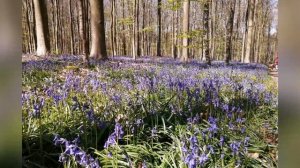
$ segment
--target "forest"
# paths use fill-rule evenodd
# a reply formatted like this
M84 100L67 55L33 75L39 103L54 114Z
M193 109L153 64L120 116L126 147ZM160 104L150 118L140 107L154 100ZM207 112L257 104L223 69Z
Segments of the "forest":
M135 58L142 56L167 56L184 60L188 59L211 60L237 61L246 63L253 62L266 64L273 60L276 53L277 44L276 21L276 1L272 0L200 0L196 1L166 0L153 1L149 0L105 0L99 4L92 5L86 0L82 1L72 0L47 0L37 3L38 7L34 8L34 1L28 0L23 0L23 16L22 25L23 35L23 53L35 53L39 55L52 54L56 55L63 54L70 54L105 57L110 56L127 56Z
M277 79L278 61L277 49L278 43L278 15L278 0L22 0L22 167L58 167L71 168L75 167L96 168L102 167L153 168L254 167L262 167L269 168L278 166L278 84Z

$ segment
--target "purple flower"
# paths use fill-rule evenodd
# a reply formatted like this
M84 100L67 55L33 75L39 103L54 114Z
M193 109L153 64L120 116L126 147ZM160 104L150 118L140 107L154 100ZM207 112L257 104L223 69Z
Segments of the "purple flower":
M184 155L185 154L188 152L188 151L186 147L186 145L183 141L182 143L182 145L181 149Z
M123 137L124 133L122 125L120 123L116 123L115 126L115 131L114 129L116 136L119 138L117 139L121 139Z
M222 147L224 144L224 137L222 135L220 138L220 146Z
M208 160L208 156L203 153L203 155L202 153L199 157L199 161L201 166L204 166L206 161Z
M239 142L233 141L230 145L231 151L232 149L232 154L234 155L238 155L240 146L242 144Z
M61 145L66 143L68 141L66 139L62 138L57 134L56 134L53 141L54 141L54 143L56 146Z
M195 157L193 154L189 154L185 159L184 161L188 166L190 168L196 168L197 165Z
M68 141L62 138L60 138L57 134L54 139L55 143L61 143L63 141L65 145L65 151L62 153L61 154L59 158L59 162L67 162L70 157L74 157L76 162L82 166L86 167L95 168L100 168L98 161L99 160L96 160L89 155L85 154L87 153L81 149L75 144L71 143ZM74 141L76 141L75 139Z
M250 137L246 137L244 140L244 146L248 146L249 144Z
M190 137L190 144L191 148L195 148L196 147L197 149L198 145L198 141L197 137L193 135L193 136Z
M217 133L218 129L217 124L217 119L212 117L209 117L208 122L209 120L210 128L209 126L208 131L212 133L213 134Z
M116 138L117 140L115 132L111 134L108 138L104 145L104 148L109 148L107 147L112 146L116 144Z
M116 122L114 132L110 135L104 145L104 148L108 148L110 146L114 146L117 142L117 140L122 138L124 134L123 128L121 124L117 123Z
M211 154L214 154L214 149L212 145L208 145L207 147Z

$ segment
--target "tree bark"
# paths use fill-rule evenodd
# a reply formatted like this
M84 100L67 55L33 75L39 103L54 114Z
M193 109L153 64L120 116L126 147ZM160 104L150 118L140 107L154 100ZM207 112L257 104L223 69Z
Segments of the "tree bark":
M189 57L189 49L188 47L189 43L189 39L188 35L189 31L189 20L190 4L190 0L184 0L183 5L183 35L184 33L183 42L182 57L182 61L187 62Z
M127 51L126 40L125 25L124 21L122 24L122 28L123 34L122 40L123 48L122 46L123 50L123 55L127 55ZM125 19L125 2L124 1L126 0L122 0L122 18Z
M210 41L209 36L210 35L209 28L209 4L208 0L205 0L204 5L204 9L203 18L205 34L204 39L205 59L207 64L210 65L211 65L210 53L209 42Z
M253 36L253 15L255 3L255 0L250 0L248 1L248 5L249 11L248 9L249 15L248 13L247 30L246 47L245 54L245 58L244 62L246 63L250 63L251 59L251 49L253 38L252 40Z
M231 62L232 56L232 49L233 43L232 45L233 31L234 20L235 8L235 0L229 0L229 15L226 27L227 31L226 44L226 61L225 59L226 64L229 64L230 60Z
M137 0L136 9L136 34L137 38L136 39L136 44L137 42L136 47L137 53L136 53L139 58L141 55L140 42L140 38L139 23L139 11L140 13L139 6L139 0Z
M46 27L48 26L46 20L43 19L45 19L45 15L44 18L41 10L42 8L44 2L41 2L44 0L34 0L35 17L36 21L35 20L36 26L36 31L37 43L37 47L36 54L40 56L46 55L49 51L49 48L47 44L46 40L48 40L47 34L45 28ZM48 15L44 13L45 12L42 12L46 15Z
M210 25L210 54L212 59L214 59L215 51L215 28L216 16L215 18L216 7L215 2L216 4L215 0L211 0L211 9L210 16L211 14Z
M82 0L78 0L77 3L78 1L78 7L79 23L79 31L81 42L80 41L82 50L85 60L85 61L89 67L90 64L89 59L89 53L88 53L89 51L87 43L87 41L86 36L87 38L86 32L87 34L86 27L84 25L84 19L83 12L84 14L83 8L83 4Z
M133 19L134 19L132 27L133 31L132 36L132 54L134 59L136 59L136 45L135 47L136 43L136 38L135 40L136 36L136 1L138 0L134 0L134 4L132 5L134 5L133 10Z
M73 9L71 9L72 5L71 7L71 1L73 0L69 0L69 15L70 19L69 17L70 21L69 19L70 25L70 42L71 42L70 46L71 52L70 50L71 54L74 54L74 46L73 31L73 22L72 18L73 18L71 10Z
M157 3L157 18L158 24L157 22L158 32L157 47L157 53L156 55L160 57L161 57L161 0L158 0Z
M92 40L90 56L95 58L98 59L104 60L108 59L107 55L105 39L105 34L104 19L104 15L103 0L90 0L91 12L91 34Z
M115 37L116 33L115 32L115 18L116 20L115 13L115 0L111 0L111 52L112 56L115 56L116 54L115 43L116 45Z

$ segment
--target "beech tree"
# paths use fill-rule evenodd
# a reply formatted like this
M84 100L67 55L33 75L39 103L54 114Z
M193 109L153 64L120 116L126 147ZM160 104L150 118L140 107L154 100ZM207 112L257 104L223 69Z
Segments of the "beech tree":
M257 0L249 0L248 3L248 7L247 12L248 10L247 17L247 21L246 42L245 40L246 44L245 57L244 62L246 63L250 63L251 46L253 37L253 22L254 18L255 2Z
M157 21L158 32L157 45L157 56L159 56L160 58L161 54L161 7L162 3L161 5L161 0L157 0L157 18L158 16Z
M108 58L107 56L105 35L104 20L104 15L103 0L90 0L91 12L91 38L92 42L91 43L91 48L90 55L91 57L95 57L96 59L100 59L104 60Z
M82 0L81 0L76 1L78 2L78 6L79 22L79 32L81 41L80 41L84 57L85 57L85 62L86 60L88 67L89 65L89 50L87 40L87 35L86 26L84 26L84 15L83 4Z
M235 10L235 6L236 0L228 0L229 14L227 23L226 28L227 35L226 38L226 61L225 59L226 64L229 64L230 59L231 60L233 52L232 51L233 43L232 45L233 34L234 18Z
M183 26L183 32L184 36L182 42L183 40L182 57L182 61L187 62L189 57L189 45L188 47L189 43L189 39L188 35L189 31L189 20L190 4L190 0L184 0L183 5L183 24L182 22Z
M49 49L49 39L48 34L47 15L46 17L47 13L46 12L42 12L42 8L44 11L46 8L45 2L42 0L34 0L34 5L36 29L37 45L36 54L40 56L46 55L48 53Z
M203 20L205 34L204 39L205 59L208 65L212 64L211 63L210 52L209 42L210 44L210 37L209 20L209 2L210 1L206 0L204 2Z

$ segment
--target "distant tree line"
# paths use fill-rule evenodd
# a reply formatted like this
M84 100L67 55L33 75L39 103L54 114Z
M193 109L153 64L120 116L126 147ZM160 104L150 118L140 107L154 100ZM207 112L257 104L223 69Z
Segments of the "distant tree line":
M38 55L57 54L68 54L85 55L86 62L90 56L105 60L109 56L126 55L136 58L142 56L171 56L186 61L190 59L200 59L206 61L209 65L212 60L223 60L227 62L233 61L267 63L274 59L277 46L276 16L277 0L153 0L22 0L23 6L22 28L23 32L23 53L34 53Z

